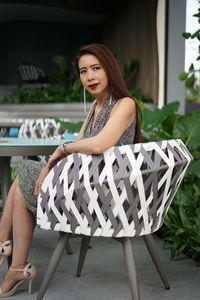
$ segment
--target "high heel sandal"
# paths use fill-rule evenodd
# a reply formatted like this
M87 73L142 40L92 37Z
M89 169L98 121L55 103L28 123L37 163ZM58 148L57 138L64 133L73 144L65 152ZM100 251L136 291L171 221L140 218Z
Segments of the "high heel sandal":
M10 291L4 293L4 291L3 293L0 285L0 298L8 297L14 295L17 290L17 289L21 284L27 280L28 282L28 294L31 294L32 290L32 282L36 274L36 270L35 267L28 262L24 268L25 269L20 269L10 268L11 271L16 271L23 272L24 276L24 279L17 281L13 287L12 287Z
M4 242L0 242L0 257L1 255L0 262L0 267L8 256L11 255L12 251L12 241L10 240L8 240Z

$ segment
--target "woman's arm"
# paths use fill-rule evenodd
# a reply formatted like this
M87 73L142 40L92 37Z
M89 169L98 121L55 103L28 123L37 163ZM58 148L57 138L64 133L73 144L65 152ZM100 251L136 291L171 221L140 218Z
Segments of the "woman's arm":
M62 147L63 146L58 146L60 147L57 147L53 154L51 156L48 162L47 167L49 171L59 160L63 159L66 155L63 151L62 148ZM90 109L82 126L75 141L75 142L78 141L82 140L84 136L84 132L87 121L91 111L96 102L96 99L92 104Z
M122 99L118 100L111 113L109 120L100 133L93 137L84 139L78 140L70 144L67 144L66 148L68 153L78 152L92 154L99 154L105 151L109 148L117 144L125 130L128 128L133 121L135 117L136 109L135 102L130 98L127 97Z
M118 100L111 113L109 120L100 133L93 137L83 139L83 134L86 122L84 122L77 139L73 143L67 144L67 153L79 152L91 154L98 154L103 152L109 148L117 144L117 143L124 132L130 125L133 121L135 117L135 102L129 97ZM62 149L62 146L58 146L50 158L47 165L49 170L60 160L66 156Z
M130 125L133 121L135 117L135 110L136 108L135 103L132 99L127 97L119 100L115 105L111 113L109 120L100 133L93 137L83 139L83 134L86 122L84 122L77 139L72 143L66 145L67 151L69 153L78 152L92 154L99 154L103 152L109 148L117 144L120 138L124 132ZM47 166L49 170L60 160L66 156L62 149L62 146L58 146L52 155L49 160Z
M135 102L130 98L123 98L117 102L112 111L109 119L107 123L99 134L93 137L83 139L83 134L86 122L84 122L77 139L73 143L67 144L67 152L69 153L78 152L92 154L99 154L105 151L109 148L117 144L117 143L124 132L130 125L133 121L135 117ZM53 166L60 160L66 156L62 149L62 146L58 146L50 158L46 166L43 168L37 181L36 181L34 194L37 197L40 191L41 184L43 183L44 179L47 175Z

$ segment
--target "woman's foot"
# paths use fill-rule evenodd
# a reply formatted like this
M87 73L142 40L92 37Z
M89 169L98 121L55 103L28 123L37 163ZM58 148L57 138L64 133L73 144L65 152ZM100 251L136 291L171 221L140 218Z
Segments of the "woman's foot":
M6 258L10 255L11 255L12 251L12 241L10 240L6 240L8 241L0 242L0 266L2 265Z
M14 294L21 283L25 281L28 281L28 292L30 295L32 286L32 281L36 274L36 270L34 266L29 263L27 263L26 266L21 267L17 268L13 268L11 267L8 271L4 280L0 287L0 298L8 297Z
M10 291L17 282L24 279L24 277L23 272L13 271L9 269L1 285L1 289L2 293L6 293Z

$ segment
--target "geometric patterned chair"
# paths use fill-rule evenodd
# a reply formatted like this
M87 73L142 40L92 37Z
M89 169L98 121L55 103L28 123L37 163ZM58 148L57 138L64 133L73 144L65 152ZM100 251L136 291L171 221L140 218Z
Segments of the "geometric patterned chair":
M49 138L60 140L61 139L65 139L63 135L65 131L61 126L60 123L51 118L38 118L34 119L25 119L20 127L18 137L23 138L40 138L44 139ZM41 155L37 155L39 156L29 156L29 159L39 160L41 162L45 164L46 164L49 158L49 156ZM69 241L67 241L66 246L66 250L68 254L72 253L71 247Z
M62 129L59 122L57 123L54 119L48 118L43 119L39 118L37 119L25 119L19 130L19 137L26 138L46 138L57 137L57 139L61 139L64 132L64 129Z
M59 140L64 138L63 134L65 130L61 127L59 122L57 123L54 119L48 118L39 118L35 119L25 119L20 127L18 137L23 138L41 138L45 139L48 138L57 139ZM41 156L33 157L28 157L30 158L38 160L38 159L45 164L46 164L49 158L49 156L39 155Z
M82 240L77 275L80 276L88 247L89 241L92 236L101 237L110 237L122 242L125 260L127 266L132 297L133 300L140 300L136 269L132 249L132 238L136 236L143 236L148 250L164 284L165 288L169 288L169 284L160 260L155 248L152 233L158 230L162 225L165 216L172 200L183 178L187 168L193 158L181 140L177 139L111 147L101 155L93 155L74 153L63 159L50 171L43 184L38 198L37 223L40 227L46 230L53 230L62 232L57 244L43 280L41 287L37 296L37 300L41 300L62 256L67 238L69 233L82 235Z

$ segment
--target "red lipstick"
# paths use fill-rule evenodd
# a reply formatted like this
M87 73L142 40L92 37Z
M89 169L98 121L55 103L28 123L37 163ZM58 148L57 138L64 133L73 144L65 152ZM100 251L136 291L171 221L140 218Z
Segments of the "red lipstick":
M91 89L95 89L96 88L98 84L96 83L97 84L93 84L89 85L90 90Z

